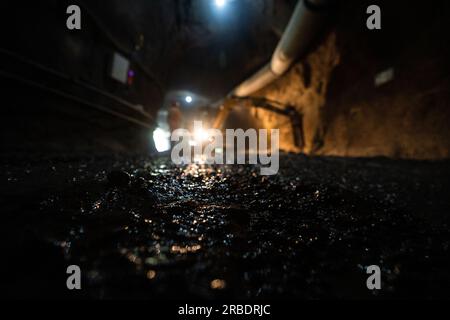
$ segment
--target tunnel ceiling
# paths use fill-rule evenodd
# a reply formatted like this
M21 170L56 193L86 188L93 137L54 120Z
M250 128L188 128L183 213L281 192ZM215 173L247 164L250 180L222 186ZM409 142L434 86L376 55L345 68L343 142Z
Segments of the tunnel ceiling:
M282 29L288 20L296 1L276 1L272 0L256 1L245 0L241 1L229 0L223 8L216 7L214 0L185 0L154 1L136 0L131 3L115 0L106 5L104 1L90 1L83 4L101 20L111 33L124 40L124 44L130 48L139 47L138 53L149 67L157 74L168 90L188 90L211 99L219 98L268 60L277 42Z

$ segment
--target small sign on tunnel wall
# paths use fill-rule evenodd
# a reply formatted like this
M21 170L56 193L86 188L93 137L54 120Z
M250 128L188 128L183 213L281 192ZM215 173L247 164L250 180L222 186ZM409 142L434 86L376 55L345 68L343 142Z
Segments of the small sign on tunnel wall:
M393 80L395 75L394 70L394 68L389 68L375 75L374 83L376 87L382 86L382 85L387 83Z
M114 79L124 84L127 84L128 80L128 72L130 67L130 63L129 60L124 57L120 54L116 52L115 54L114 52L113 58L111 72L110 76Z

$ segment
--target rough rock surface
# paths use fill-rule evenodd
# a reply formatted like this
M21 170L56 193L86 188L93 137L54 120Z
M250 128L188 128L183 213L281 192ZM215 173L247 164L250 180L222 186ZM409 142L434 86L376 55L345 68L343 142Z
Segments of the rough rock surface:
M450 100L449 66L450 40L448 33L444 33L450 10L448 1L435 1L432 6L411 5L404 1L387 1L382 3L382 30L367 30L365 13L370 1L343 1L338 12L334 12L332 28L323 38L317 46L285 75L255 95L296 107L299 112L303 114L305 145L302 151L311 154L358 157L377 156L411 159L445 159L450 157L450 112L448 107ZM296 151L290 125L286 118L266 111L255 110L253 114L259 121L260 126L266 128L280 128L281 146L284 150ZM376 84L376 79L384 72L392 72L392 79L382 84Z

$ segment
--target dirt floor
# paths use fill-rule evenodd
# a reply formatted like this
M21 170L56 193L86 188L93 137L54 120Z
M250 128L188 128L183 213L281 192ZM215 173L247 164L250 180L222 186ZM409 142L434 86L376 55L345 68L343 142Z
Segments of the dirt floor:
M280 160L280 174L270 177L259 176L259 168L248 166L200 166L174 167L168 158L104 157L59 158L38 156L26 159L1 158L1 238L0 247L2 275L1 294L10 297L190 299L197 298L285 298L289 299L344 298L383 298L450 297L450 232L449 228L450 162L419 162L376 159L311 158L300 155L283 154ZM79 265L83 273L82 290L75 292L66 290L66 267L71 264ZM367 275L364 268L374 264L382 267L382 291L369 291L366 287Z

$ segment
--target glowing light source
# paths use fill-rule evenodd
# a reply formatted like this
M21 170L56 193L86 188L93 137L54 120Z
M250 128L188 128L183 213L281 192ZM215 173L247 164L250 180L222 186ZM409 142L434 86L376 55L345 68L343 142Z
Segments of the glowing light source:
M210 136L209 135L208 130L197 128L194 132L194 138L196 142L204 142L208 140L209 140Z
M184 254L189 253L194 253L201 249L201 245L186 246L182 246L174 245L171 247L171 251L174 253Z
M152 270L149 270L146 275L148 276L146 277L150 280L154 279L156 276L156 271Z
M223 8L226 4L227 1L225 0L215 0L215 5L219 8Z
M157 128L153 133L153 138L155 146L158 152L164 152L170 150L170 132L160 128Z
M188 103L192 103L193 99L192 96L186 96L185 101Z
M224 280L220 279L214 279L215 280L211 281L210 286L212 289L218 290L221 290L225 288L226 286L226 282Z

